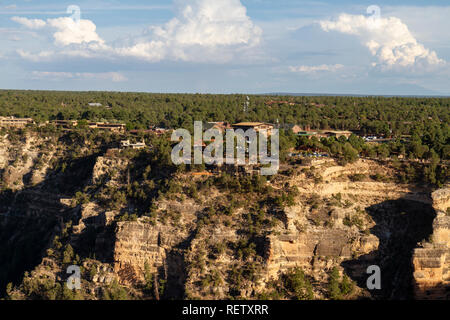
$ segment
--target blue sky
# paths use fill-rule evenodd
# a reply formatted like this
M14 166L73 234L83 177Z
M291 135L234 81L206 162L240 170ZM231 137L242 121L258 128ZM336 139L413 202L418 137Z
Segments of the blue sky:
M0 1L0 88L10 89L82 90L140 91L153 92L248 93L290 92L307 93L429 95L450 95L450 3L446 1L382 1L220 0L76 1L37 0ZM80 10L80 20L74 11L67 13L67 7L76 5Z

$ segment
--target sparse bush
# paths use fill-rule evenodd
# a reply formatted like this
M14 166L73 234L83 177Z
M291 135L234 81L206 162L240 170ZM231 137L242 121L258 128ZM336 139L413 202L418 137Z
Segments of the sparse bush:
M302 269L296 267L295 269L287 273L282 276L283 285L288 295L291 296L297 300L313 300L314 296L311 284L304 273Z
M366 175L362 174L353 174L355 175L350 175L349 178L352 182L357 182L364 181L367 177Z
M333 300L341 300L353 292L354 288L354 283L349 279L347 275L344 274L342 281L340 276L339 271L335 266L331 272L330 277L329 275L328 294L329 298Z
M74 257L74 252L72 247L69 243L68 246L67 244L63 253L63 262L64 264L68 264L72 262L72 260Z

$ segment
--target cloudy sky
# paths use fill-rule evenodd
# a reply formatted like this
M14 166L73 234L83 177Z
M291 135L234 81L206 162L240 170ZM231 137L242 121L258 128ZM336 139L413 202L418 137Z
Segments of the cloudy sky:
M450 95L450 4L448 0L373 1L289 0L92 0L87 1L35 0L0 0L0 88L9 89L94 90L163 92L238 93L264 93L277 92L349 94Z

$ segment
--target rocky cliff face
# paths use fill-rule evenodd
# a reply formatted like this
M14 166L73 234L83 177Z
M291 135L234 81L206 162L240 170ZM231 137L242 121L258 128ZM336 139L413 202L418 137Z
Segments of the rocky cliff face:
M429 242L423 243L421 247L414 250L413 260L414 270L414 292L416 298L425 300L430 299L450 299L450 217L447 210L450 206L450 187L434 192L432 196L433 200L433 206L438 214L433 223L433 233Z
M407 251L427 234L426 228L418 232L421 224L426 224L433 217L428 213L421 214L412 209L408 212L408 202L412 208L426 207L432 202L425 190L411 186L377 182L332 182L338 178L345 181L347 175L367 173L371 166L373 171L380 169L373 163L365 163L360 173L356 164L349 168L332 167L325 170L325 177L332 181L313 186L307 177L296 176L288 180L290 184L298 187L301 197L294 206L285 209L282 223L270 234L261 239L263 263L258 284L240 292L244 296L256 291L264 291L267 283L295 267L301 267L322 289L315 291L315 298L326 298L325 290L330 270L337 266L343 272L350 272L364 291L365 281L360 279L366 277L365 270L371 264L384 264L387 270L384 282L407 283L411 280L400 275L398 269L408 274L410 257L398 256L403 249ZM201 251L205 243L231 243L240 240L239 227L233 227L228 231L222 227L213 229L203 230L203 234L195 234L196 213L205 208L185 202L178 205L174 211L181 216L190 218L179 224L186 227L180 228L158 224L154 225L144 221L118 223L114 253L114 269L124 284L143 283L146 264L162 278L171 277L181 291L192 293L200 289L195 284L201 279L186 266L193 261L203 259ZM217 260L207 262L202 272L216 271L219 278L226 279L227 270L233 265L233 254L223 253ZM198 298L226 298L229 285L225 279L219 289L192 295ZM392 284L381 297L388 298L392 295L399 298L407 296L407 286L394 295L390 292ZM404 248L395 244L400 241L406 243ZM402 261L405 267L399 267L395 260ZM346 266L351 262L351 267Z
M379 242L375 236L371 235L362 235L358 232L347 230L327 230L316 228L310 230L301 234L297 232L287 233L282 235L269 237L270 245L269 260L268 258L267 265L269 276L275 277L279 273L294 267L301 267L305 269L320 270L325 271L330 269L334 266L333 263L340 262L351 259L354 253L367 254L377 249Z
M165 294L172 297L183 298L184 290L184 283L186 279L186 270L184 255L189 244L189 238L192 234L191 227L196 218L194 213L201 208L192 201L186 201L182 203L173 203L161 202L159 210L170 210L172 214L182 217L176 222L151 224L148 218L143 218L138 221L129 221L117 223L115 234L114 249L114 270L119 277L121 283L125 285L144 285L146 272L155 275L155 279L162 279L168 282L168 290Z
M0 234L0 239L9 249L0 253L6 260L13 255L18 242L25 247L35 242L40 244L31 262L22 257L17 264L4 266L8 276L0 280L3 286L8 281L17 281L24 271L33 270L20 286L18 296L27 297L26 282L35 279L62 283L65 279L64 270L72 262L84 267L85 298L100 300L116 281L135 298L194 298L198 299L257 298L279 283L281 276L299 266L314 285L312 292L314 299L329 299L327 288L331 270L336 267L341 274L347 274L356 285L356 290L345 298L352 299L367 297L386 299L409 298L413 282L416 298L445 298L449 279L449 218L446 214L450 201L449 189L434 192L432 200L427 188L397 184L391 181L375 181L369 174L381 173L389 177L393 175L393 169L372 161L362 161L342 167L330 160L315 164L316 168L307 166L294 168L289 175L278 175L261 187L262 193L253 190L253 184L243 192L233 191L236 186L243 188L245 176L221 189L205 177L192 178L188 173L163 177L168 181L160 184L168 191L175 180L173 191L153 196L147 211L130 218L138 209L138 199L147 197L140 184L155 185L155 179L147 178L161 174L142 158L144 174L138 173L136 159L118 156L113 152L94 154L67 161L68 170L58 167L58 174L49 174L47 165L34 165L44 159L58 161L64 156L63 147L49 148L44 158L32 148L40 148L47 142L30 139L21 142L29 157L17 156L10 148L11 141L0 143L0 168L7 185L15 190L0 209L0 230L9 230ZM366 291L365 284L367 266L379 264L383 271L383 291L378 293ZM433 234L430 242L410 253L418 242L429 236L433 219ZM288 204L279 194L292 189L298 190ZM32 237L24 237L20 230L29 231L36 227ZM21 164L9 169L8 164L16 160ZM8 277L14 268L18 269L13 278ZM431 206L432 202L437 212L435 219ZM361 179L353 182L355 174ZM22 222L11 221L20 217ZM76 254L69 254L72 247Z
M345 167L331 166L317 169L315 174L321 174L323 183L311 183L307 176L301 174L291 179L290 183L298 187L302 198L301 204L286 210L286 228L277 235L269 236L270 249L267 263L268 277L274 278L281 272L299 266L318 283L326 284L329 271L336 266L343 272L349 275L359 286L361 290L360 294L380 299L404 299L411 298L411 280L412 276L410 251L416 246L417 242L427 237L431 231L431 223L434 217L431 206L432 200L426 189L410 185L400 185L390 182L379 182L368 179L356 182L349 181L349 176L380 172L389 172L389 168L384 169L372 161L361 161ZM366 290L367 268L371 265L378 265L383 271L382 276L383 290L369 292ZM317 297L326 298L320 292L316 292Z
M79 186L84 184L88 177L92 177L91 156L84 157L70 149L70 145L65 144L56 134L11 132L0 138L0 244L0 294L3 295L7 283L19 283L28 279L42 279L62 281L61 272L61 266L49 252L54 251L54 244L57 239L69 236L66 224L76 220L79 210L77 206L73 206L75 201L71 196Z
M351 259L356 255L368 254L373 251L378 249L379 241L375 235L362 233L357 227L347 226L341 222L351 210L335 209L329 213L329 220L327 226L318 226L317 220L311 225L310 219L320 215L320 213L313 213L313 217L307 214L308 210L300 207L293 207L287 210L286 219L287 228L278 235L272 235L268 237L269 243L269 250L267 262L267 272L268 278L276 278L279 274L287 271L291 268L300 267L305 270L318 281L326 282L327 276L326 272L342 262Z
M138 222L121 222L117 224L116 239L114 249L114 271L118 274L121 283L126 285L143 283L145 279L145 267L148 266L148 271L153 274L159 274L166 278L175 276L179 278L179 285L182 285L184 271L182 257L177 257L175 248L187 237L187 234L178 232L174 234L174 229L170 227L159 226L152 229L148 224L137 221Z
M54 147L52 147L52 140L40 137L30 134L26 134L20 139L6 135L0 138L0 173L2 180L3 187L9 188L13 190L20 190L26 186L37 185L43 181L50 162L55 152Z

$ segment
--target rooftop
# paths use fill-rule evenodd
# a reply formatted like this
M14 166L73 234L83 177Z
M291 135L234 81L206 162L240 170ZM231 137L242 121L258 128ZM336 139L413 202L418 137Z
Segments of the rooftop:
M250 127L254 127L264 125L269 125L269 124L258 122L241 122L243 123L238 123L233 125L233 126Z
M33 121L33 119L31 118L21 118L11 117L13 116L9 117L6 117L0 116L0 120L6 120L11 121L9 120L18 121Z

